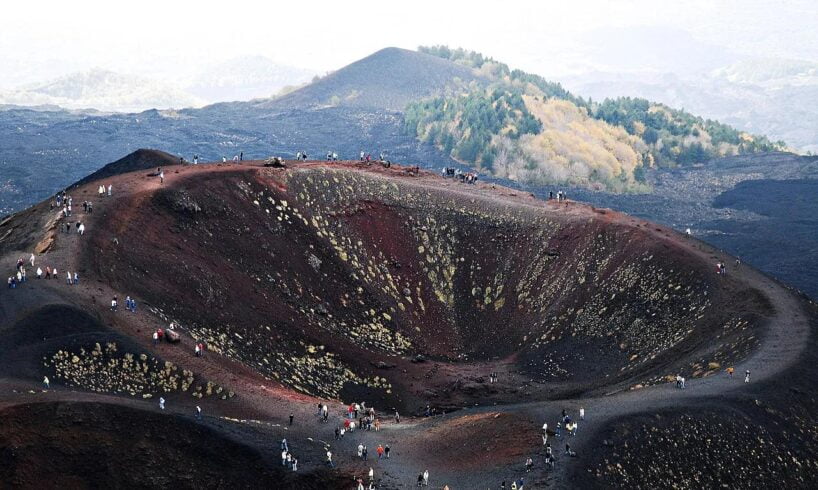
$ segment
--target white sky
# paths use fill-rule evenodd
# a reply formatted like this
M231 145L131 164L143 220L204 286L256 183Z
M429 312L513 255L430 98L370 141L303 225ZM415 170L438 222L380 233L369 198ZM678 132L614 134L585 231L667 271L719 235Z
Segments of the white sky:
M145 0L138 2L44 0L3 2L0 24L0 88L94 67L155 77L181 77L211 63L246 55L264 55L278 62L323 72L335 69L389 45L413 49L419 45L442 44L476 50L523 69L550 76L594 68L617 69L619 64L640 64L641 49L651 50L664 43L663 32L689 35L682 43L695 42L704 53L712 49L737 56L750 55L818 60L818 0L802 0L782 2L769 0L617 1L474 1L452 2L422 0L322 2L199 1ZM644 40L638 36L624 45L636 52L607 57L628 32L644 32Z

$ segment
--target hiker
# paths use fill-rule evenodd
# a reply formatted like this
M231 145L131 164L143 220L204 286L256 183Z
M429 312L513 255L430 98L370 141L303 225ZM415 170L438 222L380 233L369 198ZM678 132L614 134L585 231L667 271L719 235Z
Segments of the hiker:
M49 389L50 387L50 382L47 376L44 376L43 383L44 389Z
M39 266L36 271L36 278L40 280L43 272L41 268Z
M244 151L240 152L239 159L241 161L243 161L243 152Z
M287 450L282 450L281 454L281 458L282 466L286 466L287 457L288 453Z
M74 272L73 277L73 283L74 285L78 285L79 281L78 272Z
M747 370L745 372L745 377L744 381L745 383L749 383L750 379L750 372L751 371Z
M423 484L423 474L419 474L417 480L417 487L421 487Z
M201 420L202 416L201 414L202 412L201 407L197 405L196 408L196 418L200 420Z
M292 471L297 471L297 467L298 461L295 457L293 457L292 462Z
M35 264L35 259L36 259L35 255L32 253L29 260L32 268Z
M50 266L47 266L45 272L45 279L50 279L51 274L51 270Z
M576 453L570 448L570 444L566 443L566 445L565 454L571 457L575 457L576 455Z
M369 460L368 459L368 447L365 445L364 444L362 455L362 459L365 461Z
M531 457L528 457L525 464L526 468L526 472L531 472L531 471L533 468L533 461Z
M384 447L384 452L387 459L391 458L390 457L390 447L387 443Z
M164 410L165 408L165 399L162 397L160 397L159 402L159 406L161 410Z
M360 458L364 457L363 456L363 450L364 448L363 443L359 443L358 447L357 448L357 456Z
M155 330L152 335L153 344L156 345L158 344L158 334Z
M109 184L107 190L107 195L110 196L112 195L112 184Z
M200 352L199 345L197 342L194 347L194 353L196 357L198 357L200 356Z
M397 410L396 409L395 416L395 421L396 423L400 423L400 416Z
M58 271L56 267L52 270L52 277L53 279L57 279L58 277Z
M160 184L163 184L164 182L164 172L160 172L159 175L160 180Z
M734 368L732 367L728 367L726 370L727 374L732 380L734 372Z
M70 271L67 271L67 284L71 285L72 283L72 277Z
M196 165L198 164L198 159L199 159L198 155L194 155L193 160L193 164Z
M368 474L368 475L370 482L374 481L374 471L372 467L370 467Z
M117 310L118 305L117 298L118 297L114 296L111 301L111 311L112 311L116 312Z
M80 236L84 235L85 227L86 226L82 223L79 223L77 230Z
M579 416L581 421L584 421L585 414L585 410L584 407L581 407L579 411Z
M338 440L340 437L340 429L337 425L334 430L335 440Z
M294 417L294 415L292 412L289 416L289 425L292 426Z
M681 389L685 389L685 379L686 378L682 377L680 379L680 387Z
M332 459L332 455L331 451L328 450L326 454L328 463L331 468L334 468L334 465Z
M423 477L423 482L424 486L428 486L429 484L429 474L428 470L424 470Z

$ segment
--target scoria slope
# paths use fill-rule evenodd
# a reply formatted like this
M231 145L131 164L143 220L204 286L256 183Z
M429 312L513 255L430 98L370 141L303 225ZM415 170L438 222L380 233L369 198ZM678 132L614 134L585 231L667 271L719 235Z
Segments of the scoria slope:
M132 478L120 466L132 435L143 423L164 428L145 435L141 451L149 461L163 461L176 480L151 472L149 485L164 486L183 480L194 486L218 486L220 481L194 469L214 464L214 452L199 450L190 464L168 457L160 433L183 434L191 446L213 444L235 461L251 461L238 486L262 483L300 488L339 488L377 463L377 484L387 489L409 484L424 467L453 488L470 488L517 475L526 456L537 456L536 482L562 485L653 484L666 480L633 476L650 455L615 450L584 461L565 457L553 472L542 465L539 427L547 420L553 429L559 409L585 407L595 414L574 446L585 450L614 436L627 441L634 425L657 409L671 420L708 396L716 408L736 410L730 397L742 387L725 379L725 366L750 367L767 384L783 369L801 364L815 308L771 280L691 238L626 215L569 201L546 201L489 183L470 185L406 167L358 163L290 162L287 169L269 168L259 162L164 167L165 183L144 169L70 187L75 215L63 218L47 201L0 222L0 248L8 268L35 249L37 266L59 267L58 279L31 279L0 294L2 318L0 378L7 387L0 401L11 421L35 428L18 435L0 433L2 447L26 446L29 450L7 461L7 473L29 487L40 481L24 467L41 464L38 454L60 454L79 444L86 455L95 454L87 438L110 444L115 463L100 474ZM342 423L346 404L363 401L376 408L383 429L333 440L333 428ZM392 445L396 462L362 462L354 456L357 443ZM81 410L95 429L36 428L38 421L57 419L65 425ZM301 462L296 476L277 463L282 437ZM151 342L151 333L172 323L181 337L179 344ZM667 382L678 373L700 388L673 395ZM76 482L93 482L96 469L74 462ZM328 403L331 424L318 424L315 405ZM333 451L339 470L325 470L325 450ZM65 271L79 271L80 284L65 285ZM123 311L125 295L137 299L137 312ZM611 457L631 466L619 473L609 469ZM94 420L115 417L109 429L96 428ZM715 274L716 261L729 263L727 275ZM97 195L99 184L112 185L112 195ZM197 342L207 346L204 357L192 356ZM86 199L95 202L92 214L79 211ZM157 414L157 398L165 398L169 408ZM44 375L52 380L48 390L36 386ZM195 405L204 407L204 419L193 419ZM82 221L88 231L78 236L74 224ZM120 300L119 312L108 307L113 296ZM20 408L45 401L37 410Z

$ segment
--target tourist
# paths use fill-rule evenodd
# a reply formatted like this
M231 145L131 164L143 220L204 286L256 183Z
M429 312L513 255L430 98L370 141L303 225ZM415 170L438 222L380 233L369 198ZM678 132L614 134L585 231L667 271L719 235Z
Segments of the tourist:
M745 377L744 381L745 383L749 383L750 379L750 372L751 371L747 370L745 372Z
M281 454L281 458L282 466L286 466L287 456L288 453L287 450L282 450Z
M728 375L731 379L733 378L734 370L734 368L732 367L728 367L726 371Z
M585 417L585 411L584 407L581 407L579 411L579 416L581 421L584 421Z
M43 271L42 270L39 266L36 271L36 277L37 279L41 279Z
M114 296L111 301L111 311L117 312L118 303L117 298L118 297Z
M50 382L48 377L46 376L44 376L43 383L44 389L49 389L50 387Z
M289 416L289 425L292 426L293 424L294 415L292 412Z
M390 457L390 447L387 443L384 447L384 452L387 459L391 458Z
M201 407L197 405L196 408L196 418L200 420L201 420L202 416L202 412Z
M159 403L160 410L164 410L165 408L165 400L162 396L161 398L160 396Z
M326 454L327 460L328 463L331 468L334 468L334 465L332 459L332 455L331 451L328 450Z

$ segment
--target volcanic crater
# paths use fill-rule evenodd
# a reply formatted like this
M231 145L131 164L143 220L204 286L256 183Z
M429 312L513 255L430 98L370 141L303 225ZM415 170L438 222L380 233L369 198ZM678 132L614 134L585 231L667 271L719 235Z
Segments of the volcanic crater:
M234 459L252 460L253 470L238 485L285 481L293 488L345 487L344 481L366 471L343 441L332 442L332 425L312 425L316 404L329 403L335 423L346 414L345 405L363 400L377 409L385 430L358 438L384 438L406 462L379 475L379 486L396 489L424 464L459 487L481 484L488 475L513 474L519 458L540 451L538 428L559 406L576 408L579 400L620 424L605 432L595 428L585 447L608 437L621 437L633 413L648 421L652 409L668 410L667 383L678 373L701 383L703 392L720 393L725 368L765 360L765 378L801 358L815 308L774 282L690 236L615 212L565 200L541 201L524 192L482 182L471 185L408 167L350 162L287 162L287 168L269 168L260 161L166 167L164 183L158 181L148 152L136 164L69 188L76 211L80 201L92 200L94 211L63 218L47 201L0 222L3 261L10 266L34 249L39 264L80 272L80 285L66 285L64 279L32 279L0 295L3 317L0 374L9 388L0 403L10 418L23 426L58 417L60 426L17 434L0 432L0 445L30 448L7 458L6 475L27 487L42 481L19 468L37 460L37 447L63 453L78 436L67 420L85 409L92 420L113 419L113 426L92 436L120 448L128 445L127 427L156 426L141 451L171 470L187 467L154 444L160 432L184 434L185 444L204 444L211 437ZM660 481L631 470L614 470L599 457L576 479L585 485ZM275 441L285 436L302 458L304 476L282 477ZM181 337L180 344L151 343L151 331L172 324ZM219 480L198 480L183 471L181 480L150 476L157 486L183 481L198 486L219 486ZM136 298L137 312L109 309L111 296ZM504 451L497 423L518 436L519 444ZM204 406L206 430L190 429L195 405ZM74 482L89 482L100 473L78 463ZM174 420L158 420L156 398L166 397ZM427 447L448 447L457 454L428 461ZM645 461L645 454L616 450L634 468ZM325 450L335 451L340 470L324 471ZM566 485L573 470L537 478ZM213 452L201 450L192 466L213 464ZM80 220L87 226L84 236L64 229ZM35 387L43 375L52 378L48 390ZM716 274L716 262L729 263L728 274ZM205 345L203 357L193 357L193 344ZM386 423L395 411L410 421ZM112 185L111 195L97 193L100 185Z

